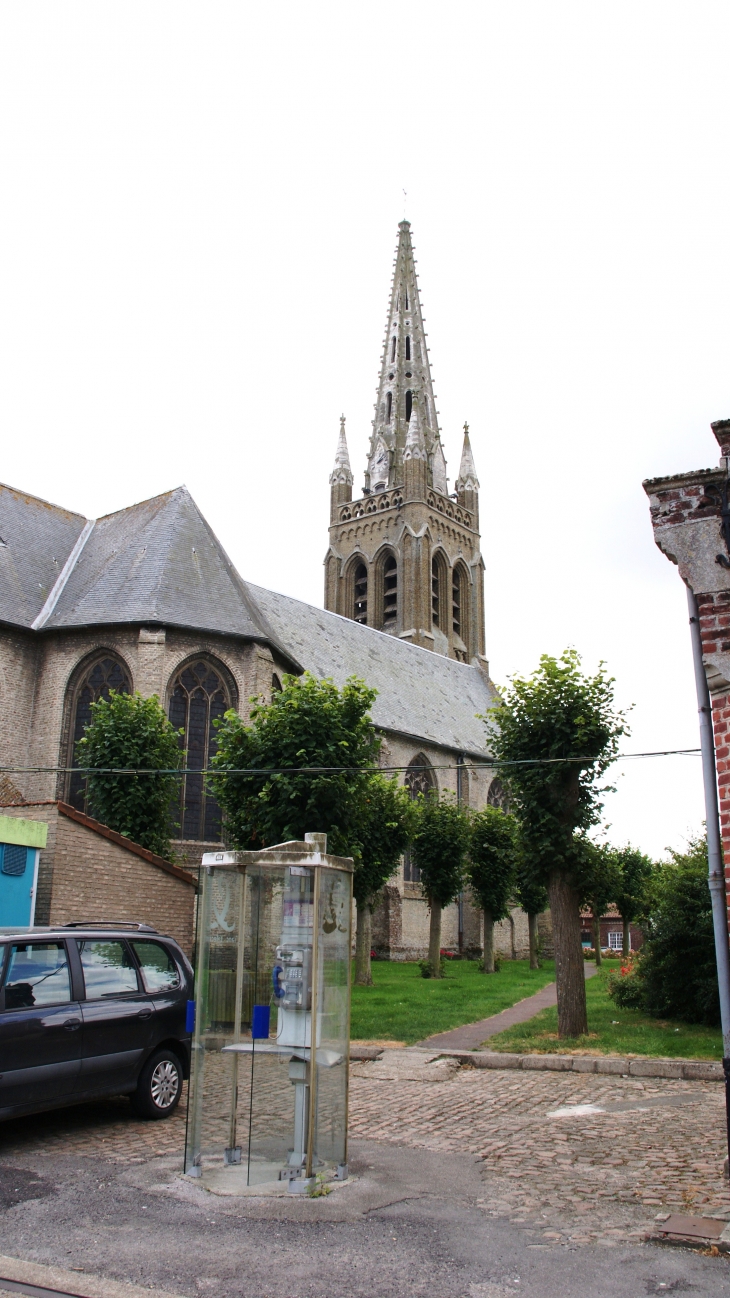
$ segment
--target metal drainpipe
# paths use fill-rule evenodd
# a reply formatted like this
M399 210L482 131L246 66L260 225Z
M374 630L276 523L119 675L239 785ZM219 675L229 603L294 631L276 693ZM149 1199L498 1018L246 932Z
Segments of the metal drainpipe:
M695 593L687 586L688 604L699 719L707 832L709 875L708 882L711 895L723 1041L723 1066L725 1082L726 1116L728 1155L726 1162L726 1175L730 1166L730 958L728 946L728 915L720 832L714 743L711 702L703 661L699 610Z
M459 954L463 956L464 922L464 894L461 890L458 895L458 944ZM457 804L461 806L463 798L463 789L462 784L464 773L464 758L463 754L457 754Z

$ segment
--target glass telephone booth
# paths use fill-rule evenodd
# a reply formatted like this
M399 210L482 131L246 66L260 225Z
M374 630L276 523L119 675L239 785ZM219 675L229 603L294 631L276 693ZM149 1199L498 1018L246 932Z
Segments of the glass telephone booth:
M199 904L195 1015L185 1166L187 1174L202 1177L230 1193L278 1182L290 1192L306 1192L323 1179L346 1178L352 888L352 860L326 854L326 835L309 834L303 842L291 842L258 852L210 853L203 855Z

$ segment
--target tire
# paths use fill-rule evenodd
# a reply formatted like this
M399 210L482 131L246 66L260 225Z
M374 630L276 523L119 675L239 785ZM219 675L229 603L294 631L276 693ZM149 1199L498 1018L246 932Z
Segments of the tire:
M132 1098L133 1107L138 1114L145 1118L156 1120L167 1118L173 1113L179 1102L183 1081L183 1068L179 1057L172 1049L163 1048L154 1053L143 1067L138 1080L137 1089Z

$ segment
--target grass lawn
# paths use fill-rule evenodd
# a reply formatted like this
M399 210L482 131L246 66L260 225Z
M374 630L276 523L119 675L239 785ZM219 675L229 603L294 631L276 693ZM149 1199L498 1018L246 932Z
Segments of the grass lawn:
M618 961L604 961L603 969L586 983L589 1033L576 1039L557 1038L557 1008L544 1010L527 1022L505 1031L489 1040L487 1048L511 1052L604 1054L654 1056L676 1058L722 1059L722 1038L720 1030L674 1021L653 1019L639 1011L621 1009L608 997L606 989L607 972L620 966Z
M412 1044L434 1034L490 1016L533 994L554 980L554 963L546 960L539 971L530 971L528 961L504 961L498 974L486 975L479 971L478 961L446 961L446 975L442 980L423 979L418 964L373 960L372 969L374 986L368 987L352 986L351 1036L353 1041L389 1041Z

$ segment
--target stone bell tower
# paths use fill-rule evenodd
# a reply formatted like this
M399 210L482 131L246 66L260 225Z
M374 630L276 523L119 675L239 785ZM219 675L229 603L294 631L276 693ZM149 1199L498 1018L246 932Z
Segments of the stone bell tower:
M330 545L325 560L325 608L357 621L465 662L484 657L483 562L480 549L477 476L465 424L461 464L453 495L448 492L446 464L437 418L409 221L401 221L363 494L353 502L353 483L343 415L331 483Z

